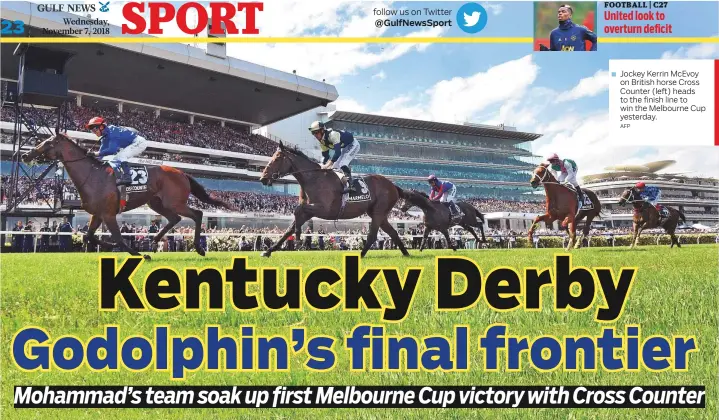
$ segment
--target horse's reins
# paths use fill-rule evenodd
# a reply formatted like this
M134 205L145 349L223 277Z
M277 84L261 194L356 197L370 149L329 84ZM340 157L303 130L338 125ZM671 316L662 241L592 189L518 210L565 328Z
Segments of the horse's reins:
M548 169L545 168L543 175L540 178L536 173L535 171L534 176L538 178L541 184L550 184L563 185L557 181L553 182L549 182L545 181L545 179L547 176L549 172Z
M299 171L291 172L285 173L287 174L282 175L281 176L279 172L274 172L270 175L273 180L279 179L281 177L285 176L292 175L309 172L317 171L321 171L332 170L330 169L326 169L318 168L316 169L311 169Z
M634 190L630 190L630 195L626 200L625 198L625 203L632 204L636 202L646 202L643 200L638 200L635 198L635 194L636 195Z
M281 175L279 171L274 172L269 176L274 180L278 179L281 177L285 176L292 175L309 172L330 170L332 169L315 168L314 169L310 169L304 170L299 171L289 172L283 175ZM291 156L291 152L287 154ZM292 161L292 159L290 156L290 160Z

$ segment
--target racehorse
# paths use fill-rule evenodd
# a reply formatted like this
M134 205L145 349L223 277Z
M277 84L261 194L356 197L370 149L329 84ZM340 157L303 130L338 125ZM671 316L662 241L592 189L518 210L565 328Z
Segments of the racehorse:
M430 200L426 193L414 190L407 191L401 190L401 196L404 200L404 205L399 209L405 213L413 206L419 207L424 213L424 220L425 229L423 239L420 248L420 253L424 248L429 235L432 230L436 230L442 233L447 241L448 246L451 246L455 252L457 246L450 241L448 229L454 225L451 220L451 214L448 208L444 204ZM458 201L456 204L464 214L458 225L468 231L473 235L477 242L481 241L472 227L479 227L482 237L481 242L486 242L483 227L485 221L482 213L477 210L469 203Z
M679 218L684 222L686 222L684 214L678 210L667 206L664 207L669 211L669 216L660 226L659 219L659 213L655 207L641 198L638 190L634 186L624 191L620 197L619 205L624 206L628 203L632 204L634 209L633 220L634 238L630 247L638 246L641 233L644 229L651 229L661 226L671 237L670 249L676 244L679 248L681 246L675 233Z
M141 255L123 242L116 217L119 210L119 196L113 169L108 165L88 155L84 149L63 134L57 134L42 142L33 149L22 156L23 162L29 162L41 157L62 162L79 193L83 209L91 215L87 237L89 245L117 246L134 256ZM222 201L210 197L204 188L192 177L175 168L164 166L148 168L146 176L147 191L130 193L125 211L147 204L154 211L167 218L168 222L152 239L157 244L163 236L185 216L195 221L194 245L197 253L204 257L205 252L200 245L200 234L203 212L188 206L187 201L191 193L202 202L232 210L232 206ZM94 234L103 221L111 233L112 243L97 239ZM150 259L150 255L145 255L144 259Z
M363 258L377 238L378 228L387 233L405 256L409 255L397 232L388 221L389 213L399 199L400 190L390 181L381 175L369 175L362 177L370 197L363 201L347 202L343 209L342 200L343 183L332 169L321 169L320 165L300 151L289 149L281 143L263 171L260 180L263 185L270 186L276 180L287 175L293 175L300 185L299 204L294 211L294 220L281 239L270 248L262 253L262 256L268 257L280 248L284 242L294 231L296 241L300 241L302 225L313 217L327 220L352 219L367 213L371 220L370 226L366 242L361 253Z
M584 237L588 235L592 220L596 217L601 217L601 204L595 193L587 189L581 189L585 196L589 197L593 205L593 209L578 211L579 205L576 192L569 188L559 183L545 166L541 165L534 169L530 182L531 187L536 188L542 183L545 190L546 213L535 218L528 234L530 245L532 242L534 229L540 221L544 221L547 226L557 220L562 220L562 226L568 228L570 240L566 248L567 252L573 248L580 248ZM576 224L586 217L581 237L576 238Z

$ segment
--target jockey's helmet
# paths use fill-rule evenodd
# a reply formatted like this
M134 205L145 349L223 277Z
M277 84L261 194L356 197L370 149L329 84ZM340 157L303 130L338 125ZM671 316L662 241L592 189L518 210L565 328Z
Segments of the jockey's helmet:
M433 182L436 183L438 183L438 179L435 174L431 174L427 179L430 184Z
M310 132L314 134L316 132L322 130L324 130L325 126L321 121L315 121L310 125L309 130Z
M95 117L90 120L86 126L86 128L90 129L103 125L105 125L105 121L104 118L100 117Z
M639 182L634 186L639 189L645 188L645 186L646 186L644 182Z
M552 153L546 157L546 160L550 162L554 161L559 160L557 153Z

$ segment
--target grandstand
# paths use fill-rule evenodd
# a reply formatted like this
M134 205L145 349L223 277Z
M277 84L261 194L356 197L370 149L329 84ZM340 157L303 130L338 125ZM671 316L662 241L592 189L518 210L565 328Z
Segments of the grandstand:
M460 197L479 196L503 199L525 199L532 190L527 183L535 158L529 150L529 142L541 136L536 134L518 132L508 127L450 124L340 111L336 111L329 115L327 122L328 127L350 131L361 141L362 149L353 166L356 173L380 173L390 178L403 188L427 189L426 177L433 172L441 179L448 180L458 185Z
M57 47L74 55L67 66L72 100L69 109L71 123L69 135L91 148L97 139L83 128L91 116L102 115L112 124L135 127L150 141L148 149L134 163L174 166L193 175L212 193L234 203L243 213L230 214L193 202L203 209L208 227L226 228L286 226L291 216L299 189L293 177L288 177L266 188L256 181L276 147L277 138L270 133L258 134L259 129L312 114L314 119L339 95L333 86L226 56L212 43L212 51L179 44L61 44ZM352 130L362 142L362 153L354 166L357 173L379 173L388 176L404 188L426 189L425 176L431 171L458 184L461 198L469 200L489 216L491 227L521 230L542 207L529 196L528 175L535 158L529 150L529 143L540 135L520 132L508 127L467 124L445 124L335 111L327 118L329 125ZM26 213L24 219L41 215L39 200L52 196L59 188L65 209L52 216L40 217L35 223L74 214L74 226L84 225L89 216L76 208L80 204L74 188L68 179L47 178L20 208ZM39 27L64 29L63 18L73 16L60 12L38 12L31 2L12 2L4 11L8 17L28 22L29 36L35 36ZM3 176L8 174L8 161L12 152L13 104L4 101L0 125ZM7 89L17 83L18 66L13 51L16 45L2 44L2 62L3 100ZM121 215L124 221L146 226L158 216L149 208L141 208ZM293 131L286 139L297 145L316 147L306 130L306 123L301 131ZM54 109L34 107L28 111L32 119L52 121ZM392 216L395 225L420 222L417 212L407 215L395 211ZM367 220L361 218L353 222L338 223L337 228L356 228ZM5 218L5 229L24 217ZM111 27L112 35L119 35L119 28ZM42 171L45 166L35 166L33 171ZM0 195L4 201L7 191L3 190Z
M457 186L459 199L469 199L476 197L498 200L504 204L501 212L493 212L479 203L482 211L489 212L490 226L511 229L525 229L541 207L536 204L540 196L533 195L533 189L527 184L532 170L538 161L530 150L530 142L539 138L540 134L520 132L511 127L474 124L452 124L336 110L327 115L326 122L329 127L351 131L361 143L361 151L353 165L353 171L360 173L377 173L385 175L402 188L428 191L427 175L434 173L442 180L449 180Z
M659 203L668 206L676 208L683 212L687 219L687 225L700 225L712 227L719 223L719 180L712 178L694 177L684 174L668 172L660 172L677 162L673 160L665 160L650 162L639 165L623 165L606 167L605 172L584 176L583 181L584 186L596 192L601 202L605 212L611 212L611 218L603 223L613 227L631 226L632 222L632 211L630 207L622 207L618 205L619 196L627 188L633 186L640 181L659 187L663 193Z
M339 97L333 85L226 56L223 44L206 44L207 50L188 45L143 43L123 44L102 43L86 44L66 43L49 46L73 55L66 67L72 102L69 112L72 122L67 134L90 147L98 140L84 130L84 124L91 116L102 115L112 124L129 126L138 129L150 142L145 154L134 162L150 165L167 164L184 170L197 177L206 187L243 205L243 215L214 214L211 208L205 213L208 226L240 222L236 219L260 216L268 223L277 223L269 209L284 215L297 199L290 196L298 190L288 183L268 188L256 182L276 145L275 141L252 133L253 129L329 103ZM14 105L5 94L8 88L15 90L18 76L18 57L13 54L17 44L2 44L0 65L3 89L2 128L2 173L7 176L12 147ZM3 5L3 18L25 21L29 37L42 35L41 28L68 29L63 19L78 17L67 12L39 11L36 4L28 2L11 2ZM72 202L74 189L67 179L45 178L27 202L20 205L21 214L3 218L5 230L19 220L36 217L38 222L73 214L72 208L42 217L42 207L35 202L53 193L58 186L63 187L62 200ZM31 106L26 111L31 120L54 122L54 109ZM145 224L158 216L147 208L125 213L123 219ZM79 210L75 215L75 226L84 223L88 216ZM121 36L120 27L110 26L110 36ZM3 210L7 185L2 182ZM267 199L257 204L258 193ZM35 166L30 171L42 170L43 166Z

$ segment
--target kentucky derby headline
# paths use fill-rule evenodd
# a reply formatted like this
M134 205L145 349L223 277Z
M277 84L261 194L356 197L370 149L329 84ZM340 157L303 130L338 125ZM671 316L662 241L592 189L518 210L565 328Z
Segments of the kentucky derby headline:
M349 371L443 371L460 372L475 369L516 372L531 369L547 372L559 369L570 371L687 371L691 354L699 350L694 336L641 336L641 325L629 324L619 331L605 325L621 318L638 272L638 267L623 267L616 273L610 268L573 267L571 254L555 254L552 267L515 269L507 266L485 270L469 257L446 256L436 257L434 284L421 284L423 267L361 267L359 254L344 254L341 271L327 266L306 271L299 267L269 268L252 268L245 257L234 257L228 267L187 268L182 273L170 267L153 268L142 280L133 276L144 260L133 256L121 262L115 257L99 257L98 311L166 312L177 311L239 312L320 310L330 317L333 311L377 312L377 324L357 324L341 338L325 334L309 334L305 326L288 326L284 334L264 335L261 326L241 325L233 329L209 324L195 335L173 333L172 325L154 325L152 337L133 335L124 337L119 325L104 325L104 332L86 340L70 335L53 337L40 325L24 327L14 334L11 350L13 361L21 371L74 371L83 367L92 371L165 371L175 380L184 380L187 373L202 370L240 372L289 371L291 356L303 358L302 368L314 371L328 371L336 368L341 358ZM510 312L514 311L541 312L545 307L574 317L579 312L594 311L593 320L603 326L594 334L556 337L549 335L514 335L510 325L495 322L478 331L468 325L453 325L451 337L440 335L415 336L390 334L387 330L409 316L417 291L434 286L434 312L476 311ZM544 288L552 290L553 299L541 298ZM481 352L480 363L470 361L474 351Z

